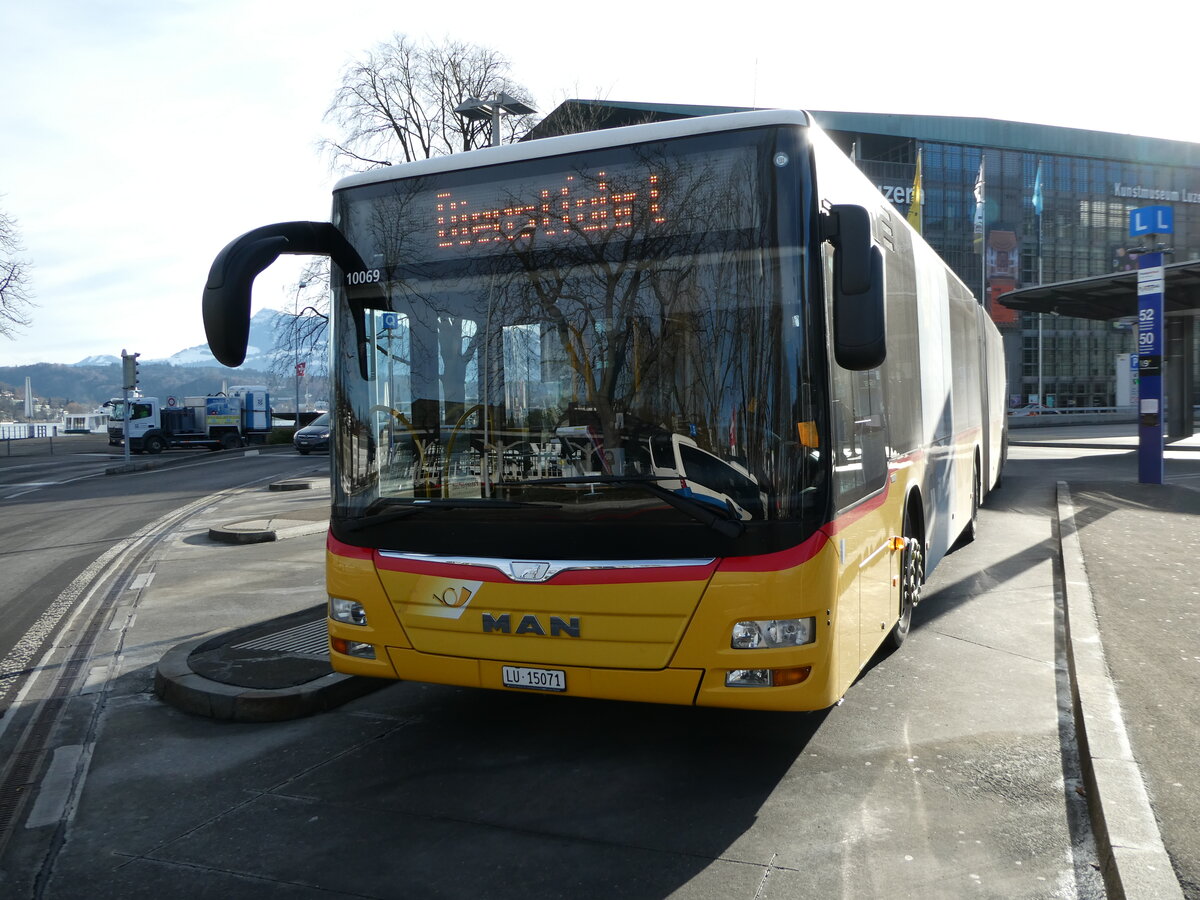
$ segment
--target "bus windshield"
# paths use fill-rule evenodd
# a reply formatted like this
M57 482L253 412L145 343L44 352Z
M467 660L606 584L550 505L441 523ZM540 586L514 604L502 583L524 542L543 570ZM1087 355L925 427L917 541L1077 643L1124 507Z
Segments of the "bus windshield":
M807 302L812 274L803 227L811 203L806 150L797 129L775 127L694 137L361 185L337 193L333 218L366 263L363 272L342 272L335 283L335 385L342 417L335 427L334 527L354 530L355 541L395 546L402 531L404 549L446 553L437 535L454 533L461 547L464 525L486 525L479 538L496 555L527 556L533 531L540 547L567 551L562 523L588 525L589 556L672 554L671 547L704 546L729 554L735 541L794 547L798 529L816 528L827 500L820 452L823 337ZM365 316L367 379L360 377L353 315ZM675 526L692 539L664 539Z

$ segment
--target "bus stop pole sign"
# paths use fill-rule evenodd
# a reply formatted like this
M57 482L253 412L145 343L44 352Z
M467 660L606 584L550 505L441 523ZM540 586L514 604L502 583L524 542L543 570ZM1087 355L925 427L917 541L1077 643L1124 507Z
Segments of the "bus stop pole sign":
M1162 414L1163 404L1162 377L1164 290L1163 253L1155 251L1142 254L1138 261L1138 311L1137 334L1139 432L1138 465L1140 483L1162 484L1164 476Z

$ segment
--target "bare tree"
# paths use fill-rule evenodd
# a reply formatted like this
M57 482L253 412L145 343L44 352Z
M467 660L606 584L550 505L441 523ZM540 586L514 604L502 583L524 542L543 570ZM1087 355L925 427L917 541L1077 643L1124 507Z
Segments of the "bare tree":
M29 282L29 263L20 255L24 249L20 242L16 221L0 210L0 334L13 340L15 331L30 324L26 309L33 304Z
M272 355L270 370L284 384L293 377L294 365L301 361L316 363L323 353L328 326L328 304L330 271L328 258L316 257L307 261L296 284L292 288L292 308L281 312L275 323L274 332L274 345L278 352ZM318 371L308 374L324 374L324 365L318 365Z
M508 60L496 50L448 39L440 44L421 45L399 32L347 66L325 118L341 132L341 137L321 142L335 167L356 171L480 148L491 143L490 122L463 117L454 110L469 98L489 99L503 92L528 105L529 91L510 77ZM530 115L504 117L502 143L526 132L537 120Z
M335 168L356 171L480 148L491 144L490 123L462 116L454 110L470 98L489 99L502 93L529 105L529 91L509 76L509 61L495 50L449 39L439 44L420 45L403 34L396 34L347 66L324 119L337 127L341 137L320 142ZM329 319L329 260L313 259L294 287L294 309L283 312L276 329L277 344L294 352L276 357L271 368L276 375L287 376L296 357L312 358L324 343ZM502 117L502 141L510 142L526 132L538 121L532 114Z

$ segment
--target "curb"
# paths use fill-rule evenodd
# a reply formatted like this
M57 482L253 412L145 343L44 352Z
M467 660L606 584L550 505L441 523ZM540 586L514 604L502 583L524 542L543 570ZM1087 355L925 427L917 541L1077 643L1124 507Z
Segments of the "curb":
M193 651L222 637L222 632L213 632L178 645L163 656L155 670L154 692L161 700L186 713L227 721L265 723L301 718L332 709L386 686L391 682L338 673L332 673L302 685L278 689L254 689L220 683L203 677L192 670L188 661Z
M1088 793L1088 804L1106 889L1111 900L1183 900L1183 892L1162 841L1138 765L1132 754L1115 689L1106 664L1089 583L1074 519L1074 508L1068 483L1059 481L1057 487L1057 510L1064 577L1064 599L1068 663L1083 774Z
M299 479L290 479L269 484L268 489L273 492L287 492L311 489L313 483L311 479L297 478Z
M328 521L324 520L272 527L271 522L296 522L282 517L277 519L260 519L236 522L210 528L208 534L209 539L219 542L234 544L246 544L261 543L325 532L328 528Z

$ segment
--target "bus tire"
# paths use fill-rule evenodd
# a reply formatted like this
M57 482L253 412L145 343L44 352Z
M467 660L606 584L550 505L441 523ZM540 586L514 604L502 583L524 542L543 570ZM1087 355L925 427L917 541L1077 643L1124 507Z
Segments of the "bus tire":
M980 504L980 492L981 476L978 458L977 456L973 468L973 476L971 492L971 506L970 517L957 542L958 546L963 546L974 541L977 534L977 528L978 512Z
M899 649L909 634L914 607L919 603L924 577L924 561L923 544L906 514L904 530L904 547L901 554L899 585L899 618L888 635L887 642L894 649Z
M1007 427L1002 431L1001 451L1000 460L991 490L995 490L1001 487L1003 483L1003 474L1004 468L1007 462L1009 445L1009 439Z

